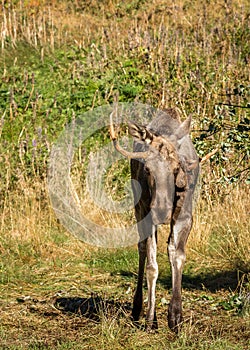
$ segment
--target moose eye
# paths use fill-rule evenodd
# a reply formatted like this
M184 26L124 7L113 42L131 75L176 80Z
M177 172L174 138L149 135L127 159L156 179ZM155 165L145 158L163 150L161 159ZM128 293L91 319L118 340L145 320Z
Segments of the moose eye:
M144 168L145 173L148 175L150 174L150 171L148 167L146 165Z

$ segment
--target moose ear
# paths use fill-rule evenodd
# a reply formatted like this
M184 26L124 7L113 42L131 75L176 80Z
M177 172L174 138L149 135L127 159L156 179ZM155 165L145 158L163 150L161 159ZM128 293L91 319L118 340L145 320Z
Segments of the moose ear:
M174 135L176 136L177 140L178 141L179 141L190 132L191 122L191 114L185 121L181 123L181 124L175 132Z
M135 138L139 140L143 141L147 143L151 143L153 139L153 134L147 130L145 126L141 126L136 124L137 123L129 122L128 125L128 130L130 135Z

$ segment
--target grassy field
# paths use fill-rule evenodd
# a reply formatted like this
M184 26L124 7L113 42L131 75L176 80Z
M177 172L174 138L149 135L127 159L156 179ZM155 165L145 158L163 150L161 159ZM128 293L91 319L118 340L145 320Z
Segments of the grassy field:
M217 1L118 1L114 0L92 1L2 1L0 16L0 72L1 76L0 95L0 349L215 349L248 349L250 345L250 296L249 153L249 117L250 6L247 0ZM66 125L84 112L113 102L115 92L119 92L119 102L139 101L160 108L177 107L183 116L193 113L192 137L200 157L216 147L220 150L203 167L200 182L200 195L195 208L193 228L188 242L186 263L183 279L184 326L181 334L177 336L168 329L166 315L171 293L171 280L167 254L168 228L160 227L158 259L160 271L157 289L158 332L148 334L133 325L130 319L131 306L137 275L137 247L118 249L103 249L87 245L71 236L57 220L49 199L46 177L49 157L52 146ZM92 137L81 147L81 155L75 161L75 178L82 180L84 193L85 162L90 151L107 141L109 134L105 131ZM132 213L122 216L107 214L87 202L88 215L98 223L116 224L120 219L125 225L131 218ZM129 177L128 165L125 161L109 182L120 199L123 195L123 185Z

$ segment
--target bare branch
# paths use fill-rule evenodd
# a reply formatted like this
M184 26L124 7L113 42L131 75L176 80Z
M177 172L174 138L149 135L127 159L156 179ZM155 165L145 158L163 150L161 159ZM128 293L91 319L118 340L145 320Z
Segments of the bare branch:
M202 164L212 157L215 153L218 153L216 152L220 149L217 148L215 149L209 153L200 160L200 164Z

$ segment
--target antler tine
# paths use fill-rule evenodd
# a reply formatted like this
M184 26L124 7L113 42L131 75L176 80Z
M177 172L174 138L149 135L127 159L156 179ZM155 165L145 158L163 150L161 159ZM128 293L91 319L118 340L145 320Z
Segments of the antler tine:
M116 136L114 128L113 119L113 110L110 115L110 127L109 132L110 130L110 136L112 141L116 140Z
M110 136L114 146L117 151L126 157L130 159L137 159L139 158L144 159L148 156L148 152L130 152L123 149L119 144L117 140L117 138L113 122L113 110L110 115L110 127L109 132L110 130Z

